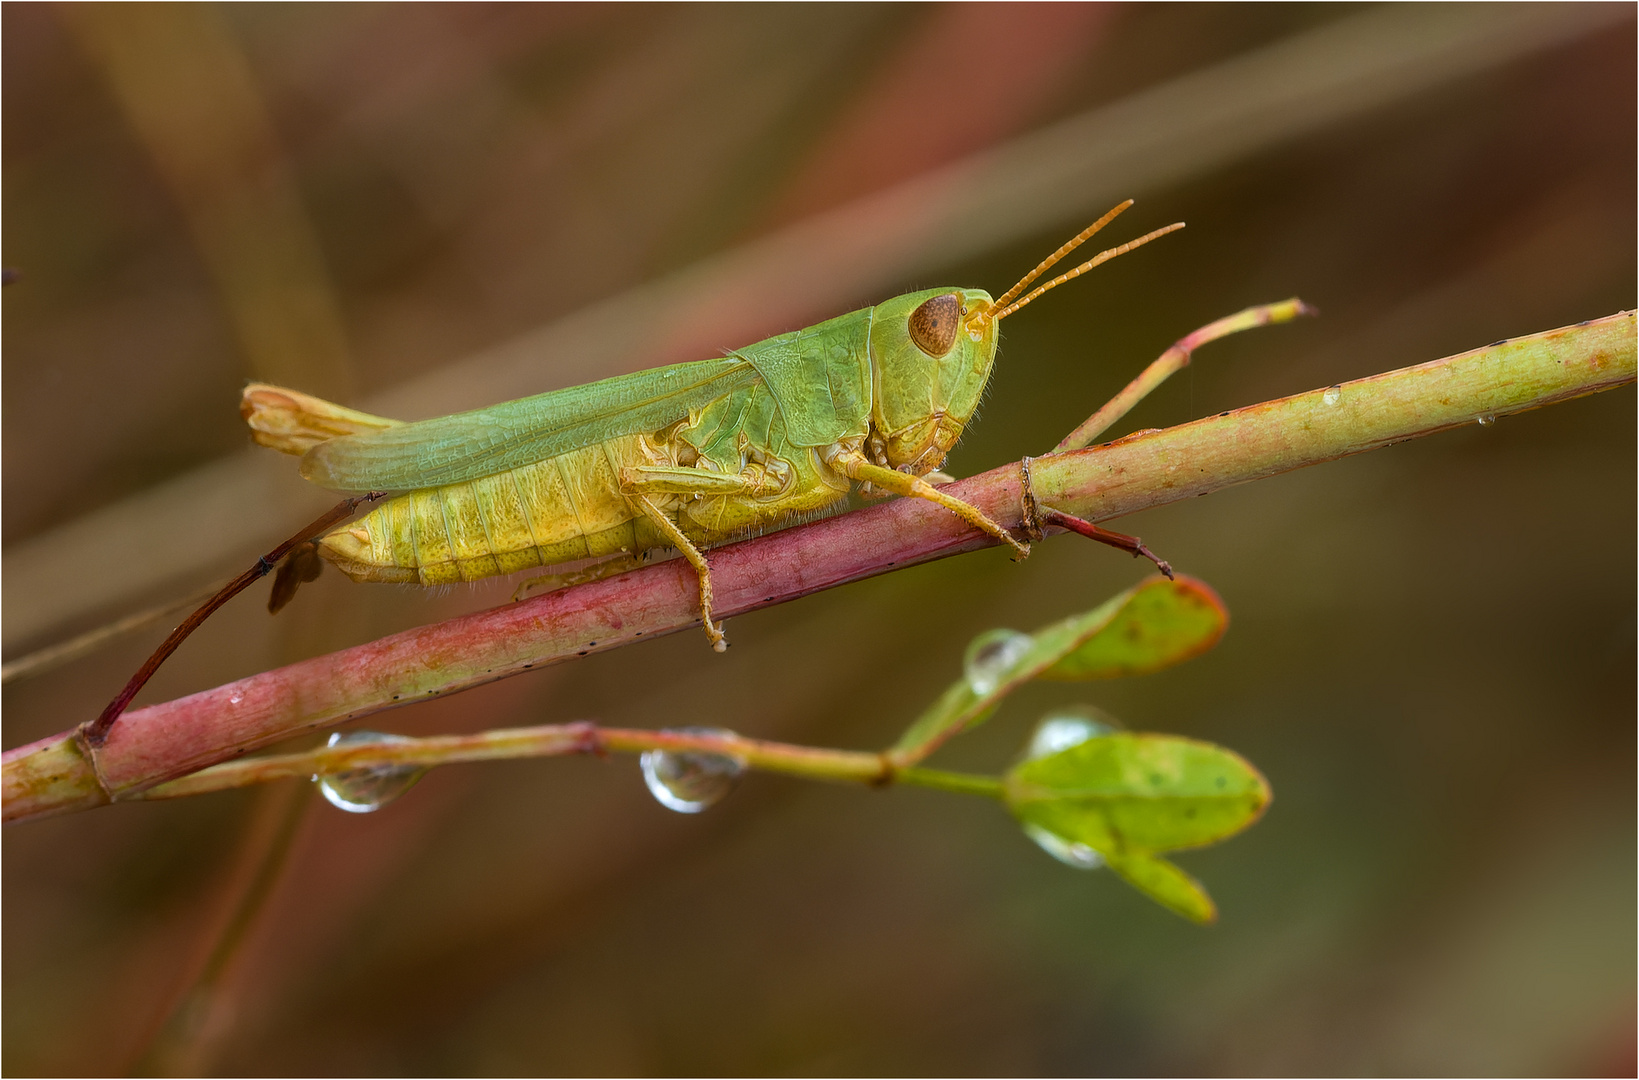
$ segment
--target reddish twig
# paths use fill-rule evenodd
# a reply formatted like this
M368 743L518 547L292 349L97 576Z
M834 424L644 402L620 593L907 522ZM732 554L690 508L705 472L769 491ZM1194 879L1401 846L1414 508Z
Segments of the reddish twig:
M345 499L262 557L250 568L227 584L175 628L95 720L80 727L82 739L93 749L103 746L113 725L135 696L170 655L216 610L250 585L274 570L293 548L325 532L354 513L358 506L384 497L384 493L375 492Z

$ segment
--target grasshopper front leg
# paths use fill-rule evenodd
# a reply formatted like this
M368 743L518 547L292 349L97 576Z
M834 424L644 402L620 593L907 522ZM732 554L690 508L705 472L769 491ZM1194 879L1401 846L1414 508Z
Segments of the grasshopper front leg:
M956 514L974 526L1008 543L1022 559L1030 554L1029 545L1016 539L1010 532L975 506L942 492L924 479L870 462L858 450L848 451L838 449L827 456L826 463L834 470L852 480L869 482L876 487L900 495L921 498L935 503Z

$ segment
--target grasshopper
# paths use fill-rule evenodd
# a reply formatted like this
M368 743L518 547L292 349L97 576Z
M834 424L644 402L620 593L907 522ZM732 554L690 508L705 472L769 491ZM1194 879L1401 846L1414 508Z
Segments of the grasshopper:
M937 288L913 292L707 360L666 366L449 416L406 423L365 414L285 388L253 383L244 390L241 409L257 443L301 457L300 472L309 481L338 492L392 492L379 507L315 540L316 552L354 580L438 585L598 559L578 572L543 580L564 584L627 572L655 549L676 548L697 573L702 625L717 652L727 647L721 628L712 618L712 576L704 550L813 517L845 499L858 482L878 492L931 500L1027 556L1030 547L973 505L944 493L927 479L943 462L976 410L994 364L1000 321L1056 286L1182 225L1177 223L1106 251L1024 295L1034 280L1132 204L1128 199L1062 246L998 299L979 289ZM310 546L275 589L277 603L320 566Z

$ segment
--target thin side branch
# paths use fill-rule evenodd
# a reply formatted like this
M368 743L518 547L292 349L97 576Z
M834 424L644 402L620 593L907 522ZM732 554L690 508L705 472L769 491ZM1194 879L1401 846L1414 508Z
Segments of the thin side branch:
M1208 324L1178 340L1120 392L1068 435L1054 449L1054 453L1084 448L1118 421L1165 380L1188 365L1194 350L1205 344L1244 330L1285 322L1301 316L1318 315L1317 310L1295 297L1282 302L1254 306Z
M688 567L675 561L391 636L126 714L100 749L83 748L69 731L4 754L4 817L8 822L102 805L245 753L279 739L698 624L696 582ZM1095 522L1469 423L1591 394L1635 380L1635 315L1626 312L1321 390L1315 390L1110 444L1034 459L1031 474L1038 501ZM935 506L904 498L711 552L719 614L729 617L897 568L988 546L996 541ZM1012 463L946 488L1012 529L1022 522L1020 469Z
M737 759L748 767L812 779L880 785L895 781L999 798L1000 784L997 778L918 768L894 769L882 754L811 747L749 738L729 733L603 728L588 722L489 731L477 734L353 742L296 753L259 757L221 764L133 795L142 800L177 798L286 779L379 768L425 768L460 763L576 754L639 753L654 750L716 754Z

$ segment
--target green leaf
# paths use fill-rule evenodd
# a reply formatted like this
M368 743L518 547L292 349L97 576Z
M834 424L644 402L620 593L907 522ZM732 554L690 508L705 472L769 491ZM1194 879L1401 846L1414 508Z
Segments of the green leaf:
M1084 614L1076 615L1035 632L1028 647L1005 656L1010 661L995 666L978 690L966 676L951 685L907 730L890 752L895 764L902 767L921 761L954 735L986 721L1006 695L1032 678L1087 679L1153 672L1205 651L1217 642L1227 624L1227 613L1214 592L1202 582L1182 576L1174 581L1156 575ZM990 631L974 641L994 640Z
M1132 854L1149 854L1210 844L1243 830L1260 816L1270 799L1268 784L1252 765L1239 755L1208 743L1171 736L1119 733L1093 738L1051 755L1020 762L1004 777L1004 797L1015 816L1072 842L1083 843L1108 858Z
M1204 889L1180 868L1160 857L1158 853L1216 842L1250 826L1261 814L1270 800L1269 786L1255 768L1234 752L1206 743L1172 736L1116 733L1094 737L1058 752L1018 763L1003 779L1003 799L1037 842L1042 831L1069 845L1083 845L1101 855L1108 867L1137 889L1174 912L1199 923L1214 922L1217 911Z
M1158 856L1148 855L1106 857L1107 866L1138 890L1168 909L1198 924L1209 924L1217 920L1216 905L1198 882L1176 865Z
M1154 672L1204 653L1216 644L1227 627L1228 613L1215 593L1201 582L1181 577L1176 581L1158 580L1141 585L1108 623L1037 676L1042 679L1071 681L1113 678Z

